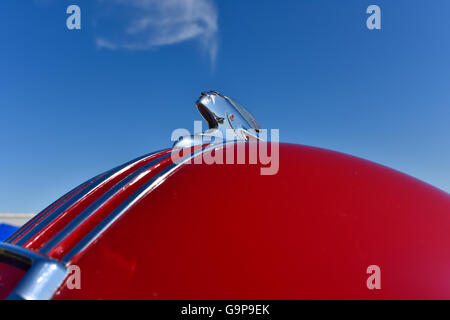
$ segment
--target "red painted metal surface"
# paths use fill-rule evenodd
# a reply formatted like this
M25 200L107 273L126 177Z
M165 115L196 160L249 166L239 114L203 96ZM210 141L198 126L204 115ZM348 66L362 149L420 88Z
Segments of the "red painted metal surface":
M63 284L55 295L54 299L106 299L110 298L167 299L374 299L450 298L450 196L446 193L406 175L368 161L339 153L316 148L280 143L279 173L272 176L260 176L260 165L241 164L229 165L183 165L160 185L134 205L92 244L69 262L81 268L82 290L70 290ZM381 290L369 290L366 285L368 265L379 265L381 270Z
M26 269L20 267L11 262L3 261L0 257L0 300L3 300L7 298L25 274L26 273Z

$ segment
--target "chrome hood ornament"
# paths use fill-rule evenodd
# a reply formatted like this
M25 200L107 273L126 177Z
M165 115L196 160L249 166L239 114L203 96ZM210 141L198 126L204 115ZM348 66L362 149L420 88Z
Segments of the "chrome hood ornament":
M202 144L205 139L214 143L221 143L225 141L231 141L235 140L239 141L256 140L260 139L257 135L261 128L249 111L243 107L240 103L235 100L221 94L215 91L203 92L196 102L197 109L208 124L209 129L203 133L194 135L181 137L174 145L174 147L187 147Z

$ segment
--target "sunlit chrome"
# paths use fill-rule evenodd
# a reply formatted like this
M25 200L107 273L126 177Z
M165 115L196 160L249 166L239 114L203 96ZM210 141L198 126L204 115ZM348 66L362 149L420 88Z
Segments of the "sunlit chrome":
M261 128L249 111L244 108L240 103L215 91L203 92L196 102L197 109L208 124L209 129L202 133L189 136L182 136L174 145L174 147L187 147L195 145L203 144L205 140L209 143L220 143L231 140L244 141L258 139L257 134Z

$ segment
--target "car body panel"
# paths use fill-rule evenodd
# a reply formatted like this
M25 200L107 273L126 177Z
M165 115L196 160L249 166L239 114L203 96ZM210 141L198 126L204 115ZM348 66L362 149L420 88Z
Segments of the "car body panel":
M450 198L448 194L414 178L375 163L341 153L312 147L280 143L279 172L275 175L260 175L260 165L242 164L181 164L157 186L134 203L92 242L66 263L81 267L82 290L70 290L65 281L54 295L55 299L329 299L385 299L450 298L449 274L450 260ZM372 265L379 266L381 271L381 290L369 289L367 268ZM225 152L236 145L228 145Z

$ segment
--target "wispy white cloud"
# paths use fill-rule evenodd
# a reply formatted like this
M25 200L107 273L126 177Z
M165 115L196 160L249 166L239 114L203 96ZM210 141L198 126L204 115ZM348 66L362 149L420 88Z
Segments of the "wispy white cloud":
M210 57L214 64L218 48L217 34L218 30L218 18L217 9L212 0L111 0L107 1L98 0L101 5L109 7L107 11L110 19L117 20L119 27L108 30L107 34L96 39L97 47L108 49L150 50L159 47L171 45L186 41L197 41Z

